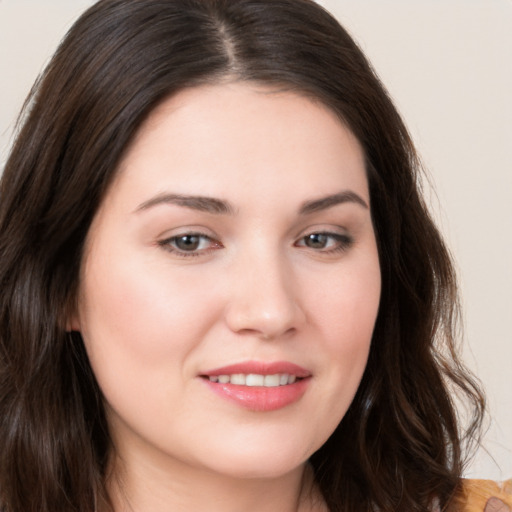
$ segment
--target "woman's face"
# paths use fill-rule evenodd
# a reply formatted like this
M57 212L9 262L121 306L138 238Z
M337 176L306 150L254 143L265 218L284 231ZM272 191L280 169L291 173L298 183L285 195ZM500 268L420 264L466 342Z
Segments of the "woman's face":
M296 469L327 440L345 413L355 393L365 367L380 297L380 270L369 206L369 195L362 151L355 137L325 108L293 93L274 91L246 83L199 87L183 91L162 104L151 114L123 159L116 178L91 226L82 268L78 308L69 326L82 333L88 356L104 396L109 424L117 451L126 464L156 464L178 469L200 469L231 476L272 477Z

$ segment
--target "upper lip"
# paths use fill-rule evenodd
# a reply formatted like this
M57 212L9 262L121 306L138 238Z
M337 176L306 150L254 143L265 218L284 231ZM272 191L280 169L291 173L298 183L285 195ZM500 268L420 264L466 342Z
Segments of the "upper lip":
M291 362L281 361L271 362L251 361L247 361L217 368L201 373L204 376L210 377L222 375L245 374L270 375L283 374L295 375L296 377L303 378L311 376L310 372L304 368Z

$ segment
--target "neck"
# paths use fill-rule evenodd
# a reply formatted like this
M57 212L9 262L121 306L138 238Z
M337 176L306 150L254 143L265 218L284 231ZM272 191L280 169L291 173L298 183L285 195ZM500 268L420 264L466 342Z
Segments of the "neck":
M115 512L169 512L179 510L186 510L192 512L238 512L242 510L248 512L326 512L322 501L314 486L312 471L307 465L300 466L289 473L275 478L245 478L231 477L183 467L178 471L169 472L155 467L139 466L134 470L125 464L116 463L109 484L109 489Z

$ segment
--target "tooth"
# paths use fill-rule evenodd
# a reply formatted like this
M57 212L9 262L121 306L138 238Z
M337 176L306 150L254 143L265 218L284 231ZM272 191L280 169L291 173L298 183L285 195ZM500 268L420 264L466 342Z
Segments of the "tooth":
M230 382L231 384L240 385L246 385L246 376L243 374L232 374L230 378Z
M245 383L248 386L263 386L264 384L264 376L262 375L254 374L250 374L246 376Z
M236 385L243 385L251 387L276 387L294 383L297 379L296 375L284 374L263 375L257 374L234 374L228 375L209 376L209 380L212 382L217 382L223 384L230 383Z
M264 386L267 387L275 387L279 386L280 381L280 377L277 373L276 375L266 375L264 378Z

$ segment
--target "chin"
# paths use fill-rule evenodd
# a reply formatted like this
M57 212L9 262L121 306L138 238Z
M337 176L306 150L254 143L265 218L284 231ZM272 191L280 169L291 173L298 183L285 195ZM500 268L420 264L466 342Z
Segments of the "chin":
M310 456L318 447L308 449L303 445L288 438L288 442L272 443L260 443L254 442L240 447L240 444L228 446L225 450L220 450L221 455L212 454L210 468L218 473L235 478L248 479L268 479L277 478L288 474L303 466Z
M284 461L269 460L268 457L265 461L259 460L255 460L239 459L230 463L223 464L215 468L216 472L234 479L251 480L259 480L276 479L287 475L301 468L306 461L292 460Z

